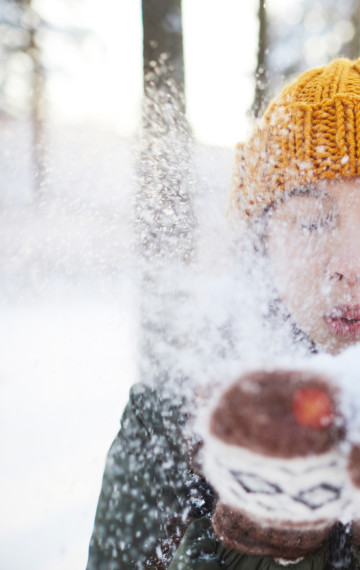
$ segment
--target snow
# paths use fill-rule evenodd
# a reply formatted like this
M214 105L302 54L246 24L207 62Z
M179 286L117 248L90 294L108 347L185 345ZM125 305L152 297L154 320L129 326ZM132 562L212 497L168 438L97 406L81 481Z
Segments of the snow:
M119 428L119 421L131 385L137 378L137 304L131 223L134 183L134 141L118 139L113 133L78 129L51 129L47 147L49 170L48 196L44 204L37 205L31 187L29 143L30 133L27 125L7 123L0 131L0 174L4 182L0 194L0 301L2 317L0 321L0 436L2 459L0 482L1 521L0 528L0 567L9 570L73 570L85 567L88 549L107 451ZM197 214L200 224L213 232L213 243L219 248L216 226L223 223L232 162L232 151L198 146L194 152L194 168L198 175ZM209 245L204 232L199 248L206 251ZM210 260L220 251L206 252Z
M118 140L110 134L71 132L63 133L52 147L52 194L49 203L40 208L32 202L26 129L13 125L3 135L0 166L2 179L6 181L1 190L0 289L1 318L0 323L0 443L2 458L0 481L1 520L0 529L0 567L9 570L73 570L85 567L106 453L117 432L122 411L128 396L128 391L136 376L136 312L132 272L129 262L129 222L132 167L130 161L131 143Z
M1 520L0 529L0 567L9 570L72 570L85 567L106 454L117 431L130 386L137 378L139 361L137 353L138 303L131 218L134 193L134 141L120 139L112 133L75 129L52 131L47 148L49 168L49 185L45 203L37 204L30 186L29 131L27 126L10 124L0 131L0 175L4 181L0 193L0 302L2 313L0 324L0 437L2 456L0 483ZM225 212L233 158L231 151L196 146L192 149L194 202L198 222L197 245L199 261L195 271L166 267L160 295L149 313L155 319L167 307L167 338L156 347L163 367L168 365L175 378L187 377L207 392L212 385L225 384L249 367L268 366L270 357L284 353L292 360L292 339L287 326L275 331L268 310L271 287L263 278L265 267L247 267L246 250L240 242L233 258L229 255L225 225ZM353 371L358 360L355 352L348 352L346 359L335 361ZM333 357L318 361L325 370L335 371ZM353 394L356 377L348 373L346 389ZM228 335L229 318L233 327Z
M131 289L128 281L107 287L106 295L98 295L80 287L60 300L52 295L29 303L9 303L3 307L0 328L2 355L0 370L0 400L2 467L0 492L3 522L0 528L1 554L1 567L9 569L73 568L85 566L87 545L90 536L106 451L116 433L121 412L126 401L129 388L134 379L134 339L132 333Z

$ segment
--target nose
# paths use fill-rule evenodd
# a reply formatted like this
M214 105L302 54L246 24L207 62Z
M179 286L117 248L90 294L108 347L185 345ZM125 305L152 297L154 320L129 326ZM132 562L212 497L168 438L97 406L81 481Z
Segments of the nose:
M344 274L341 274L348 284L351 287L355 285L359 282L360 282L360 274L355 274L354 272L350 271Z
M328 264L328 273L331 279L339 281L344 281L350 288L360 283L360 240L358 235L356 241L351 240L351 241L344 239L338 243Z

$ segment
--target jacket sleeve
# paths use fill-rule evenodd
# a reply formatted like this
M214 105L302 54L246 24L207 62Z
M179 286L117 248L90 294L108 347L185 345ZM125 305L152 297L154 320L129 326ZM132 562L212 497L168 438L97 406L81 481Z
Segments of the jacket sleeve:
M212 528L211 517L207 515L191 523L186 533L169 566L169 570L216 570L220 569L227 570L282 570L289 568L278 563L272 558L264 556L251 556L226 547L215 536ZM325 545L322 549L299 561L290 565L291 570L324 570L328 555L328 549Z
M183 442L182 429L186 419L181 411L181 403L163 399L153 390L141 384L133 387L130 393L130 399L122 418L121 428L111 447L107 458L89 551L87 570L119 570L153 568L166 568L174 550L181 539L191 519L191 503L192 489L198 487L198 482L190 467L191 455L187 446Z

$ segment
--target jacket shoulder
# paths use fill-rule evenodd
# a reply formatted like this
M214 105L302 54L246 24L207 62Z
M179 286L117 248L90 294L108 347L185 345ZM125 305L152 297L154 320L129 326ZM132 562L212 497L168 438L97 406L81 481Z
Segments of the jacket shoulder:
M90 543L88 569L110 569L145 568L146 562L171 535L182 534L186 518L185 513L189 512L189 491L195 476L192 472L191 465L192 456L190 448L184 442L182 431L187 419L181 401L164 396L161 392L145 384L136 384L131 388L129 400L122 417L120 429L107 456L100 495L97 508L94 529Z

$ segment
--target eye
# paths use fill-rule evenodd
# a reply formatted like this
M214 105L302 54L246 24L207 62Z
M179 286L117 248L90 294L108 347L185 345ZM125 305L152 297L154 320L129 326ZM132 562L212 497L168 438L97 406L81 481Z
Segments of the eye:
M319 233L322 231L330 230L335 228L338 222L338 216L331 215L325 218L314 219L304 220L297 220L297 222L302 229L309 233L313 233L317 232Z

